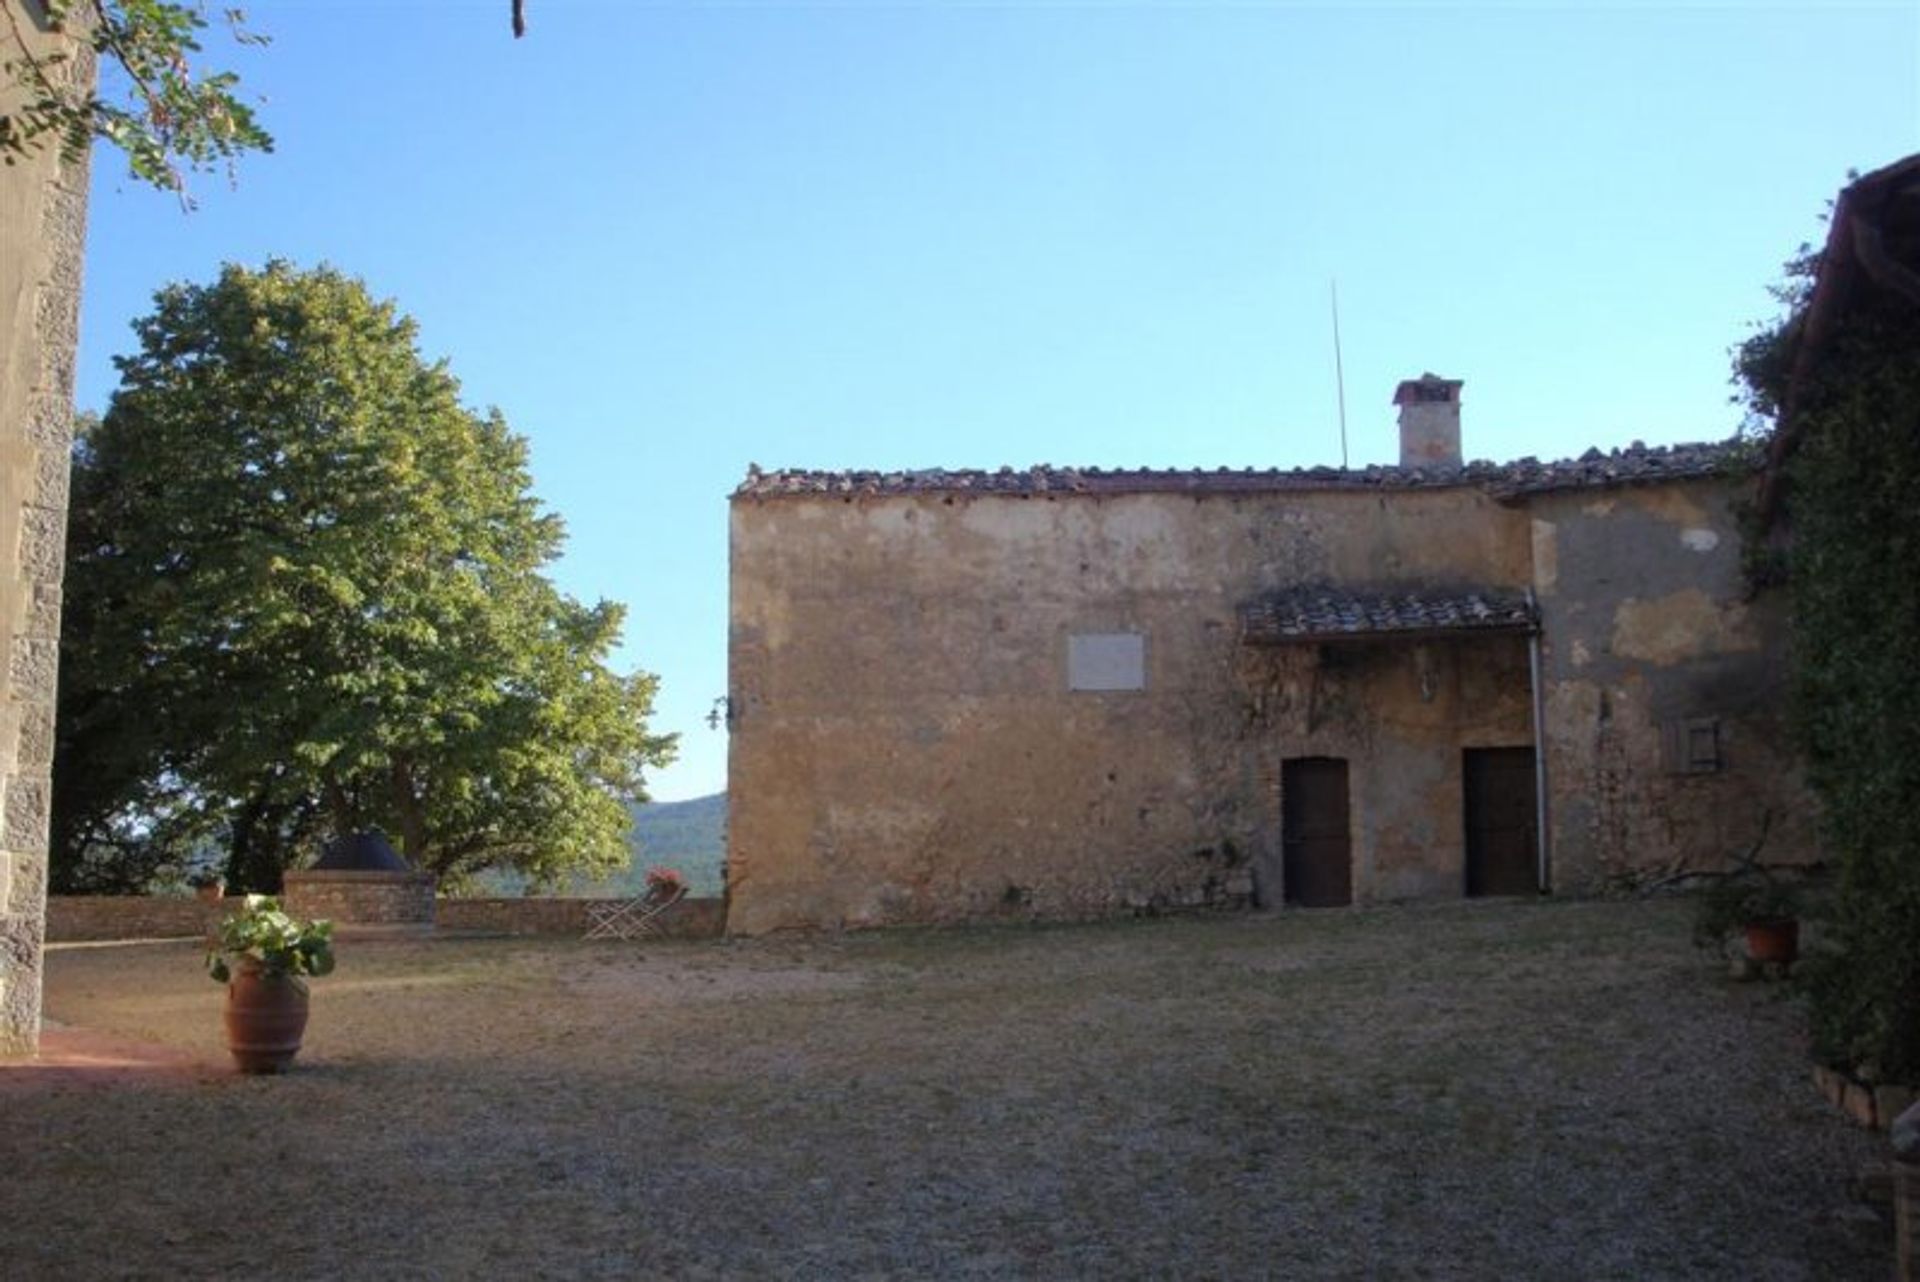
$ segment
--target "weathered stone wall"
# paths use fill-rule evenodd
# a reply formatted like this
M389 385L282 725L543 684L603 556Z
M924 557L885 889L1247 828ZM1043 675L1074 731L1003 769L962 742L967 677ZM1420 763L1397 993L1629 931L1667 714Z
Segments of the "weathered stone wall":
M90 896L52 895L46 901L45 936L48 942L70 942L199 937L209 934L223 916L240 905L239 897L216 903L186 896Z
M1618 877L1642 876L1682 867L1717 867L1758 840L1763 815L1772 815L1764 859L1804 861L1817 855L1813 799L1805 789L1787 723L1787 620L1779 594L1745 600L1736 504L1750 493L1750 481L1701 480L1542 496L1530 501L1536 589L1542 617L1556 889L1591 889ZM1717 768L1683 769L1689 729L1705 744L1717 744Z
M87 177L85 162L68 165L51 150L0 169L0 656L0 947L0 1054L28 1053L37 1045L55 689ZM15 15L21 35L35 54L67 53L72 59L55 73L91 79L93 62L84 45L40 31L33 5ZM14 110L21 94L0 74L0 110Z
M1460 750L1530 743L1524 643L1472 641L1253 656L1240 644L1235 607L1254 595L1316 581L1356 588L1525 587L1532 577L1527 514L1464 487L1379 493L1353 490L1265 494L901 495L878 498L736 498L732 508L730 930L1027 915L1063 917L1149 907L1244 903L1259 872L1272 882L1279 864L1278 774L1285 757L1326 754L1350 758L1356 897L1460 891ZM1145 689L1077 692L1066 687L1070 635L1133 632L1145 637Z
M435 919L435 879L431 874L369 871L306 870L285 873L283 901L287 910L298 917L330 919L340 925L394 926L431 926Z
M52 896L47 900L46 937L50 943L199 937L208 934L223 916L239 907L239 896L217 904L183 896ZM617 900L521 897L517 898L440 898L435 905L435 926L437 930L576 937L584 936L591 908ZM720 935L724 919L724 901L718 898L686 898L654 920L662 937L678 939L710 938Z
M1464 753L1466 749L1531 746L1532 734L1527 639L1505 635L1420 642L1278 647L1247 652L1241 661L1247 681L1259 691L1259 713L1241 747L1259 759L1257 782L1262 818L1257 869L1264 902L1280 902L1281 765L1287 757L1324 756L1348 760L1353 888L1359 901L1454 896L1464 893Z

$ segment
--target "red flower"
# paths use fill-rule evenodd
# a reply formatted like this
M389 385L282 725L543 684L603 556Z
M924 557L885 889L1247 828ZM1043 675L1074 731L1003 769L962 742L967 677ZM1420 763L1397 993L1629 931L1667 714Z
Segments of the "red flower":
M685 876L676 868L656 866L647 869L644 875L644 879L649 895L656 898L665 898L685 892L687 884Z

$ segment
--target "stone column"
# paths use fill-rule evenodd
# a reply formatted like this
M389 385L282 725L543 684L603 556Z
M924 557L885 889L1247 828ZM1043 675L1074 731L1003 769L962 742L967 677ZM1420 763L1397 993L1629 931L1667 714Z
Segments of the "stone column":
M53 145L0 171L0 1012L0 1055L31 1053L37 1046L47 870L47 837L61 595L87 187L87 162L66 163ZM14 31L34 55L67 54L53 74L91 84L94 66L88 48L68 35L50 31L38 5L27 0L0 35L8 60L15 58ZM23 93L0 75L0 109L12 113Z

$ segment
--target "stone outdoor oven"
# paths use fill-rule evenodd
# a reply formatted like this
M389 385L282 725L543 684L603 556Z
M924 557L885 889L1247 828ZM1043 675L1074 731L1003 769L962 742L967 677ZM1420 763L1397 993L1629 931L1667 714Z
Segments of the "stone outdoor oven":
M322 857L312 868L286 873L284 900L289 911L300 916L331 919L341 926L363 931L403 933L431 931L434 921L435 877L413 870L378 831L367 831L331 842Z

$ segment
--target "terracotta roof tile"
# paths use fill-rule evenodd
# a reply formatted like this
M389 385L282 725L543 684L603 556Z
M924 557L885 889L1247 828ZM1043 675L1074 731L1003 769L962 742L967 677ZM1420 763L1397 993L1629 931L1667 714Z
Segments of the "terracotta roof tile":
M939 469L884 471L761 470L755 465L733 495L737 498L818 497L861 497L926 494L1056 495L1146 493L1230 494L1326 490L1408 489L1477 486L1500 498L1563 489L1592 488L1703 476L1746 465L1743 451L1729 442L1652 447L1637 444L1605 453L1594 448L1576 459L1545 463L1530 457L1502 464L1476 460L1458 467L1425 469L1376 466L1354 469L1323 467L1288 469L1114 469L1038 466L1020 470Z
M1370 593L1311 587L1292 589L1242 606L1239 612L1243 640L1251 644L1280 644L1421 634L1494 631L1530 631L1537 625L1535 611L1523 593L1495 590L1475 590L1453 593L1414 592Z

